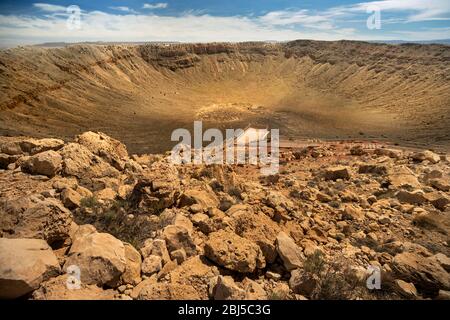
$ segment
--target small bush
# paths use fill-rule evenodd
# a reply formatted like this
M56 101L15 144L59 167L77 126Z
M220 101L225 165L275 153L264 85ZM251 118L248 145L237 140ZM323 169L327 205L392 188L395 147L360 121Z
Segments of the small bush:
M156 230L159 226L146 215L136 215L132 218L128 217L131 212L130 205L127 201L119 200L103 205L93 197L82 199L81 208L74 213L75 222L79 224L91 224L95 226L98 231L109 233L121 240L129 243L137 248L142 242L148 238L152 231Z
M343 260L334 261L330 263L325 260L322 251L316 251L313 255L309 256L304 262L303 267L304 272L320 280L317 285L309 297L309 298L319 300L329 300L354 299L357 295L362 293L367 290L365 287L350 268L348 263Z
M89 197L86 197L81 199L80 204L81 207L88 208L96 208L100 206L100 204L97 199L93 196Z

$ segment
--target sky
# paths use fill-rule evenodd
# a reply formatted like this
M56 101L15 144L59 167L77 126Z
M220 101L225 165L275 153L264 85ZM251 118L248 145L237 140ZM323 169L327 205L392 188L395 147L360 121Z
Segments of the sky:
M52 42L70 42L93 41L120 42L165 41L196 42L227 41L282 41L298 39L337 40L404 40L408 41L450 39L450 0L386 0L365 2L346 0L304 0L157 0L129 1L85 0L55 1L1 0L0 5L0 43L1 47Z

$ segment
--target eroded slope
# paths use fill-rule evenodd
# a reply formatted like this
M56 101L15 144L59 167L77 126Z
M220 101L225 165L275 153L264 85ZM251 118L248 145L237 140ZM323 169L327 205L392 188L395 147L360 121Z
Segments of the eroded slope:
M343 41L337 42L295 41L283 44L245 43L241 44L119 45L110 46L78 45L54 49L31 47L8 50L0 52L0 80L2 94L0 100L0 129L2 134L22 134L36 136L58 136L67 139L85 130L100 130L124 141L133 152L159 152L170 148L170 132L179 127L191 128L193 119L203 119L206 125L224 128L245 126L249 123L280 128L283 136L294 137L345 138L363 135L368 138L385 138L405 144L424 144L448 150L450 143L450 116L449 47L440 45L386 45Z

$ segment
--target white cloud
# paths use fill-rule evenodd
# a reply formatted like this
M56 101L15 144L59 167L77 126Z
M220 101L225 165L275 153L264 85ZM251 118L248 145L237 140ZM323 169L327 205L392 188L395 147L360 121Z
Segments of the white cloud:
M379 1L364 2L348 6L342 6L335 8L337 11L348 12L365 12L369 6L379 8L383 12L408 13L405 22L413 22L439 20L450 20L450 0L383 0Z
M48 13L44 16L0 15L0 41L9 45L28 44L48 42L111 41L169 41L192 42L227 41L251 41L274 40L282 41L298 39L337 40L343 39L366 40L427 40L449 38L449 28L433 29L411 27L409 31L402 27L402 32L380 30L379 32L372 32L366 28L366 8L369 2L364 2L353 5L335 7L320 11L302 10L284 10L269 12L261 16L212 16L202 12L186 12L173 16L161 16L153 13L147 14L134 12L128 7L121 6L111 7L121 13L108 13L100 11L81 11L81 30L68 30L66 26L67 14L64 7L40 3L33 4L35 7ZM431 19L446 18L448 5L440 0L429 0L431 7L424 5L424 1L414 0L406 1L386 0L370 2L370 4L377 3L382 9L403 13L383 21L391 24L407 22L422 19ZM162 8L161 3L150 4Z
M123 12L130 13L136 13L138 12L126 6L112 6L108 8L110 9Z
M68 30L66 26L66 19L59 16L51 16L47 19L21 16L0 15L0 40L15 43L69 42L90 41L169 41L192 42L231 41L255 41L274 40L313 39L332 40L349 38L350 36L357 38L353 29L317 30L310 32L294 30L289 28L280 28L264 24L257 19L239 16L223 17L205 15L160 16L152 14L148 15L141 14L131 15L111 14L99 11L93 11L82 14L80 30Z
M50 4L44 3L33 3L33 6L43 11L50 12L57 12L66 11L67 8L63 6Z
M157 3L151 4L145 3L143 6L144 9L163 9L168 7L168 3Z
M275 26L281 26L296 25L314 29L329 30L336 28L333 22L332 16L328 14L314 14L309 12L311 11L304 9L296 11L289 11L287 10L270 12L263 16L259 18L262 23Z

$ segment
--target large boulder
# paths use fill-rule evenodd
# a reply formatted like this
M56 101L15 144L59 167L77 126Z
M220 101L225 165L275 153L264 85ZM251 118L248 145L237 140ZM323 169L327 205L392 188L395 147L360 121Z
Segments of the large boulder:
M408 282L412 282L418 289L428 295L434 296L437 295L440 289L446 290L450 290L450 275L436 260L431 257L424 257L418 254L410 252L404 252L396 255L394 258L391 265L392 269L397 275L401 279Z
M196 290L199 296L203 299L208 299L208 290L211 279L219 274L218 268L209 261L205 257L197 255L192 257L188 259L180 265L170 272L170 282L184 285L193 286Z
M64 141L60 139L49 138L46 138L42 139L28 139L24 140L19 143L22 151L28 153L32 155L50 150L56 151L60 149L64 146Z
M231 216L233 228L236 234L244 238L254 242L259 246L264 256L267 263L272 263L276 260L277 253L275 245L275 241L280 229L278 225L266 215L261 213L254 213L250 206L239 205L233 205L226 213Z
M301 249L296 245L295 241L291 238L284 232L280 232L276 238L276 247L279 254L283 262L285 267L289 271L301 267L303 263L304 258Z
M38 239L12 239L0 238L0 299L12 299L20 297L29 293L38 288L40 283L52 277L57 276L60 272L60 267L57 259L50 247L45 241Z
M18 238L33 238L44 239L52 246L62 243L69 238L70 226L73 219L71 212L67 209L56 199L39 197L35 195L29 195L7 203L5 210L6 214L11 220L11 237Z
M145 173L135 186L131 194L129 199L133 207L146 213L159 214L166 208L175 204L175 202L180 192L180 181L176 167L166 161L159 161L152 164L150 168Z
M86 147L76 143L69 143L62 148L59 152L62 157L62 174L66 176L73 176L79 179L86 179L110 177L119 177L119 171L117 170L108 163L98 156L95 155Z
M122 242L111 235L106 233L99 233L95 232L82 236L75 237L64 266L64 270L73 265L77 266L81 272L81 282L87 284L96 284L100 286L106 285L110 287L115 287L119 284L122 274L126 271L127 261L125 246Z
M96 155L100 157L115 168L122 171L125 167L125 164L128 157L128 153L125 145L119 141L112 138L103 133L99 132L97 133L89 131L84 133L80 135L76 138L76 142L85 147L91 152Z
M27 159L22 165L22 169L26 172L36 175L44 175L50 177L55 176L61 168L61 164L62 158L60 154L53 150L49 150L32 156Z
M258 245L231 232L220 230L221 231L211 233L204 247L205 256L219 265L230 270L245 273L250 273L258 269L265 267L265 261L261 250Z

